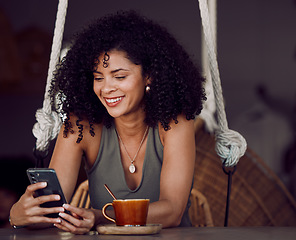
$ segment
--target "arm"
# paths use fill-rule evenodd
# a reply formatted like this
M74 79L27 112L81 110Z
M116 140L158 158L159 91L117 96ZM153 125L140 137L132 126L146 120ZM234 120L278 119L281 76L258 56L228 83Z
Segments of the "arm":
M194 173L195 153L196 153L195 144L194 121L192 120L188 121L184 116L180 115L178 118L179 124L171 123L171 129L168 131L160 133L164 146L163 163L160 181L160 194L159 201L150 204L148 215L148 222L153 223L161 223L165 227L172 227L177 226L180 224L190 193Z
M62 188L66 198L69 202L75 187L81 162L82 155L85 150L86 142L89 141L90 135L87 128L84 132L84 140L77 144L76 141L78 133L75 123L73 123L74 134L68 134L68 137L64 138L63 135L63 127L62 127L58 136L54 152L52 156L51 162L49 167L54 168L56 171ZM40 207L40 204L50 201L54 201L59 199L59 195L53 195L43 196L35 198L34 195L35 190L46 187L40 183L29 185L26 191L19 200L11 209L11 224L19 226L29 226L40 227L40 223L44 227L43 223L58 224L63 220L59 218L49 218L44 216L45 214L52 213L59 213L64 212L64 207L52 208L48 208ZM73 121L77 120L73 116Z
M61 198L57 195L51 195L36 197L35 196L34 192L39 189L46 187L43 183L37 183L31 185L27 187L26 191L16 203L12 207L10 213L11 224L18 226L27 226L36 228L41 227L46 227L45 223L49 224L59 223L61 220L58 218L50 218L45 216L46 214L51 213L58 213L64 211L63 207L51 208L40 207L41 204L46 202L59 200ZM73 188L75 186L76 182L71 185L70 184L71 181L75 181L75 177L77 174L73 173L82 160L78 161L79 157L74 158L74 155L81 151L78 147L74 148L71 144L72 136L67 139L62 137L63 131L63 127L60 131L56 144L55 151L53 155L53 161L55 164L50 163L50 167L55 168L63 190L67 199L71 198L70 197L71 187ZM66 159L64 165L61 161ZM66 151L60 151L64 147ZM68 159L76 159L72 162ZM66 172L65 168L66 164L68 168ZM72 176L69 176L69 172L72 172ZM65 174L60 174L65 171Z
M66 138L63 135L63 126L57 138L56 144L53 152L49 167L55 169L60 183L67 201L70 201L77 181L79 170L83 153L83 141L77 145L76 140L78 135L76 127L74 130L74 134L69 133ZM75 124L72 125L75 126Z
M76 184L81 163L82 155L85 154L87 160L86 165L92 166L96 159L98 152L98 146L100 146L101 125L94 126L95 136L94 138L89 134L88 123L84 124L83 139L79 144L76 143L78 132L77 126L73 129L75 134L68 134L67 139L62 136L63 132L61 131L59 135L51 161L50 167L55 169L65 196L68 201L71 198ZM83 234L90 231L92 227L103 219L101 212L93 209L87 209L75 207L65 203L64 208L72 213L71 215L64 213L60 213L61 218L61 222L55 224L55 226L65 231L68 231L77 234ZM76 124L72 123L72 127Z

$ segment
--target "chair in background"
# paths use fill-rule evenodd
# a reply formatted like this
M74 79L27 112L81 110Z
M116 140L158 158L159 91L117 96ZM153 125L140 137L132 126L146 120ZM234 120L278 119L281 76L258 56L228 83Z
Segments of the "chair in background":
M90 204L89 189L88 180L85 180L79 185L74 194L70 203L70 205L81 208L87 208L87 209L91 207Z
M191 206L189 210L189 215L193 226L196 227L213 227L214 225L211 212L210 207L206 198L201 192L196 189L193 188L191 192L190 201L191 199Z

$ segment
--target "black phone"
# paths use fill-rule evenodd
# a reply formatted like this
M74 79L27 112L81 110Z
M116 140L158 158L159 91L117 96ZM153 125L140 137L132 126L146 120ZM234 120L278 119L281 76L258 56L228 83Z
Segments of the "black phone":
M42 207L50 208L51 207L57 207L61 206L67 202L65 198L61 187L58 178L54 169L48 168L29 168L28 170L27 168L27 173L30 183L33 184L39 182L47 182L47 186L45 188L37 190L35 193L36 197L44 195L58 194L62 198L58 201L47 202L40 205ZM51 214L45 215L48 217L55 218L59 217L57 212L53 214Z

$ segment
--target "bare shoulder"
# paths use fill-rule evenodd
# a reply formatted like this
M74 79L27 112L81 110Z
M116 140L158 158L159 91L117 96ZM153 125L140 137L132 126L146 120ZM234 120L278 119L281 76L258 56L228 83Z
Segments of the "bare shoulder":
M79 120L78 116L71 115L68 123L71 127L68 130L66 135L64 131L65 129L65 123L62 127L58 137L55 149L55 156L62 156L67 152L68 156L73 155L73 158L81 156L83 154L85 155L88 163L90 166L94 162L98 153L101 138L101 134L103 125L101 124L92 124L92 127L87 120ZM80 141L76 141L80 138Z
M92 124L90 127L88 120L80 120L76 115L71 115L68 122L66 124L64 123L60 131L58 139L59 146L66 146L71 147L86 153L91 149L93 149L92 145L96 146L100 146L100 141L102 129L102 124Z
M92 133L93 131L94 135L100 134L102 129L102 124L94 124L90 125L89 121L85 119L80 119L76 116L72 114L73 115L70 115L68 123L70 128L69 129L67 135L64 135L64 137L68 137L69 136L74 135L74 137L78 137L82 130L84 138L87 138L92 135L91 131ZM63 124L63 127L62 129L64 132L65 128L65 124Z
M176 140L180 137L184 137L194 135L194 120L187 120L185 115L181 114L182 115L179 115L177 119L178 121L176 124L174 120L173 119L170 123L170 130L166 131L164 129L161 125L159 122L159 130L160 138L164 146L167 141L176 139Z

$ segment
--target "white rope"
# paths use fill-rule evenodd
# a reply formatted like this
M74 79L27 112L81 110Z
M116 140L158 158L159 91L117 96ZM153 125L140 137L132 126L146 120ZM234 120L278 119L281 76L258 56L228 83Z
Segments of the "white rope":
M235 166L246 151L247 145L246 141L239 133L229 129L226 117L220 77L215 49L215 41L214 43L209 17L209 12L207 2L207 0L199 0L199 5L202 22L203 29L208 52L209 64L211 74L214 93L217 111L217 117L219 129L216 133L216 150L217 154L221 157L221 159L225 164L225 166Z
M51 52L48 72L47 81L42 109L38 109L35 116L37 121L33 128L33 134L36 138L36 149L40 151L45 151L48 149L50 141L54 139L57 135L60 129L62 123L60 117L56 112L51 110L51 103L49 93L52 77L53 79L53 72L60 59L60 54L63 37L64 28L67 8L68 4L68 0L60 0L59 2L57 14L56 18L54 34Z
M212 79L209 67L209 62L206 44L205 41L203 30L201 32L202 37L201 40L201 50L202 66L203 74L206 80L204 88L205 88L205 91L207 98L203 105L203 109L199 115L200 119L201 117L204 121L206 130L211 133L218 129L218 125L216 119L214 115L216 111L215 97L214 95L213 88ZM216 39L217 26L216 17L216 0L212 0L208 2L209 6L209 16L210 20L211 28L213 31L213 36L214 46L215 52L217 52Z

